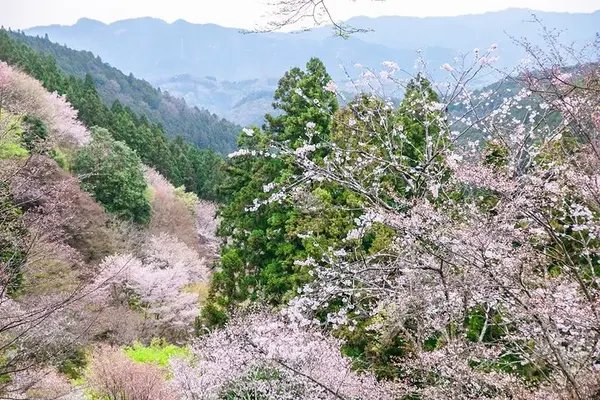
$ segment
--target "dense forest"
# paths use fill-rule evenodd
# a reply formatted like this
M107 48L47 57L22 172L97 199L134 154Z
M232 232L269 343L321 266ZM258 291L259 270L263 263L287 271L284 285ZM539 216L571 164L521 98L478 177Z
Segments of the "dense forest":
M353 94L338 86L321 60L314 57L282 75L263 125L242 128L237 149L224 158L181 137L169 138L160 124L151 121L144 106L160 92L149 90L146 99L134 78L120 83L133 103L117 99L107 105L103 72L88 71L75 56L92 61L93 56L0 30L0 397L14 399L205 400L408 400L469 399L582 400L600 397L600 149L600 42L591 43L572 66L556 62L572 58L576 50L562 44L559 34L541 29L546 48L521 42L531 61L518 66L516 75L503 72L494 64L502 50L495 44L436 67L446 79L434 80L425 61L405 80L397 63L385 60L378 69L355 66L360 72ZM471 86L483 74L500 82L483 89ZM50 55L25 43L37 43L56 51L63 67ZM121 75L95 60L91 65ZM394 84L396 97L384 94Z

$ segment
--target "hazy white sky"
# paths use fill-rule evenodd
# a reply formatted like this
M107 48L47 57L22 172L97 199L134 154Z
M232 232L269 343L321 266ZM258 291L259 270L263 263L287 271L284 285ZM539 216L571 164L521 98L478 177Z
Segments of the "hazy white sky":
M72 24L82 17L92 18L108 23L121 19L148 16L164 19L169 22L179 19L197 23L214 23L226 26L245 28L253 28L260 23L268 8L265 3L272 0L0 0L0 25L18 30L38 25L59 24ZM335 19L342 20L358 15L377 16L381 15L436 16L458 15L505 9L511 7L519 7L547 11L590 12L600 9L600 0L413 0L389 0L383 1L361 0L328 0L328 5Z

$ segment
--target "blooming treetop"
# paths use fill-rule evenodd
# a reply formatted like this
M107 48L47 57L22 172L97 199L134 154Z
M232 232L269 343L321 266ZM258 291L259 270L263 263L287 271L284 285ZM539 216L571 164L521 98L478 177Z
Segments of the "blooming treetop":
M287 310L288 317L306 325L321 321L335 328L355 329L368 322L366 329L384 337L402 337L407 355L400 365L407 380L417 380L425 372L433 378L412 391L428 398L591 398L598 393L597 361L600 356L599 268L600 158L598 150L600 90L598 62L583 64L567 74L556 62L570 55L545 53L525 46L538 68L534 72L523 66L517 77L498 74L502 82L520 85L516 91L475 91L468 86L478 75L500 73L492 66L495 44L489 50L442 66L449 78L430 87L424 70L408 84L394 80L406 90L405 101L397 110L375 93L360 96L345 109L331 116L343 134L328 142L313 144L309 139L291 149L281 142L272 142L272 155L291 160L300 169L293 184L269 186L270 198L255 201L250 212L269 202L296 199L318 182L330 182L360 195L364 201L363 215L337 248L328 249L322 260L309 259L297 262L312 269L313 281L302 288ZM364 252L363 238L382 229L389 238L376 252ZM537 391L528 388L522 380L524 370L540 375ZM312 156L318 147L327 154L324 158ZM326 318L317 318L318 312L325 312ZM565 48L554 46L556 53Z
M249 315L241 315L230 321L226 327L198 340L192 347L193 357L172 360L173 386L188 399L217 399L225 393L232 393L238 398L293 399L393 399L392 392L385 383L378 383L371 373L359 374L351 370L351 360L339 354L339 341L312 329L304 329L289 324L279 316L260 311Z

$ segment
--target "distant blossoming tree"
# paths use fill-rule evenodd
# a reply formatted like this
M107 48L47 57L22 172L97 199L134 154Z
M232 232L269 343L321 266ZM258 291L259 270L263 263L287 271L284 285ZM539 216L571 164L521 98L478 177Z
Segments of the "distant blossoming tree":
M64 97L56 93L50 93L46 91L40 82L3 62L0 62L0 109L19 115L31 115L40 119L48 128L50 132L46 145L50 145L59 143L79 146L88 143L90 139L90 134L82 123L77 120L77 111L66 101Z
M109 256L99 266L100 271L90 288L97 303L106 303L110 298L140 310L147 316L147 322L151 324L158 323L160 329L157 334L166 330L189 332L193 329L193 322L198 314L199 304L198 293L192 290L195 284L206 283L209 278L209 271L204 262L195 251L176 239L164 234L150 238L140 251L139 255L128 254Z
M121 399L142 400L170 400L176 398L166 383L165 372L155 365L134 362L119 348L113 349L106 347L102 347L93 354L86 376L88 385L94 395L113 400Z

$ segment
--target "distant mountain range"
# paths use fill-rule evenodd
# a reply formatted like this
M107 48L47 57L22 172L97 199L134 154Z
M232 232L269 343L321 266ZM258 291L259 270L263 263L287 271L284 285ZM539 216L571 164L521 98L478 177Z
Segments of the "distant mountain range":
M471 52L475 48L487 49L493 42L499 45L500 65L507 66L515 64L523 57L522 51L512 41L511 37L519 38L526 37L535 44L543 44L538 25L530 22L534 13L547 27L564 30L563 37L566 42L586 43L593 40L600 27L600 10L589 14L551 13L520 9L510 9L503 11L453 17L434 17L422 18L394 16L373 18L361 17L352 18L347 23L355 27L371 29L370 33L355 34L349 39L334 37L330 28L324 26L308 32L292 33L243 34L237 29L210 24L194 24L181 20L171 23L151 18L131 19L108 24L84 18L71 26L53 25L25 30L28 35L48 35L51 40L78 49L91 51L107 62L125 72L130 72L192 103L242 124L257 122L268 108L277 79L293 66L303 66L310 57L317 56L324 61L335 80L343 80L346 76L340 64L348 68L351 75L358 72L351 66L358 62L377 69L384 60L396 61L403 69L411 71L419 49L434 69L461 53Z

